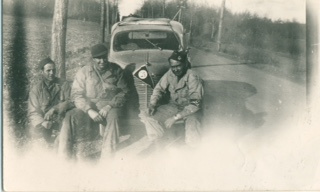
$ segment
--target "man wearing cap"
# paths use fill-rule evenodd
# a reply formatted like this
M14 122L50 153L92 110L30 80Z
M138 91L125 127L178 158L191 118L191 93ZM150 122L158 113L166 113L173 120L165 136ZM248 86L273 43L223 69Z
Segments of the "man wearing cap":
M31 137L35 139L43 139L49 143L52 143L55 139L53 132L55 131L59 131L61 124L64 115L67 110L73 107L73 104L70 100L70 93L71 87L68 82L60 79L55 76L56 69L55 68L55 64L50 58L46 58L39 62L38 67L40 71L41 75L41 80L36 84L32 87L29 93L28 108L28 115L31 125L30 129Z
M73 83L71 92L71 96L76 108L66 114L65 125L61 128L61 132L63 132L64 138L60 138L58 152L63 155L73 156L72 152L75 147L79 150L78 154L85 156L87 152L80 148L81 143L88 143L98 140L102 135L102 149L101 156L109 156L115 149L118 140L119 132L118 117L121 109L125 102L125 97L128 90L127 85L123 78L123 73L121 68L116 65L109 63L107 59L108 53L107 47L103 44L98 44L91 47L92 62L78 70ZM84 144L82 148L88 148Z
M194 147L200 142L200 125L199 116L203 94L204 93L202 81L198 75L188 67L187 54L185 51L174 51L172 55L168 59L170 67L169 71L160 79L153 91L147 113L142 113L141 117L146 126L147 134L150 140L157 142L163 135L164 131L163 127L167 128L171 128L174 123L179 120L183 120L185 123L185 141L187 145ZM168 104L162 105L159 106L159 101L167 91L170 93L170 100Z

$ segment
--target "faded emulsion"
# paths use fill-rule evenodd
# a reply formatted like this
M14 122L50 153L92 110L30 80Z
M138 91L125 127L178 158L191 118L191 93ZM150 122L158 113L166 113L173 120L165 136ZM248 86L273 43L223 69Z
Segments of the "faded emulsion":
M157 58L138 54L142 51L135 48L125 50L132 53L133 57L118 57L130 61L124 72L131 94L120 122L124 128L120 130L121 142L117 147L115 157L109 161L102 159L71 161L59 161L55 152L43 146L32 146L32 142L28 142L27 122L28 92L36 77L35 65L50 52L52 16L54 4L52 0L30 1L7 0L13 10L13 14L4 16L5 33L9 34L4 46L5 84L4 88L9 99L4 101L4 108L8 113L11 122L4 122L5 131L10 129L10 134L4 142L5 169L4 173L5 189L11 191L145 191L163 190L175 191L268 190L282 190L286 189L311 190L320 189L319 146L319 122L306 122L305 105L310 78L305 84L305 25L294 21L276 21L266 18L260 18L250 13L236 14L226 10L222 41L222 52L216 51L217 20L210 20L218 15L218 9L190 4L190 9L183 12L184 26L192 31L191 67L204 81L204 89L202 118L203 137L199 150L193 151L186 147L183 138L185 134L183 124L177 125L176 130L168 129L169 135L164 137L166 142L160 152L149 142L144 124L139 120L139 95L132 72L139 68L139 63L152 67ZM69 14L66 51L67 80L73 80L78 69L91 62L90 47L99 41L99 1L79 0L69 0ZM169 3L159 13L161 6L155 6L162 0L154 1L148 0L140 11L141 15L148 17L167 16L176 14L175 1L162 1ZM308 77L315 77L313 66L310 65ZM110 11L112 23L116 18L112 11L117 6L111 6ZM135 0L120 0L120 4L128 5ZM119 16L126 13L119 4ZM133 58L141 59L140 63L132 62ZM151 51L163 53L161 49ZM140 89L145 90L145 86Z
M27 117L27 109L28 87L29 81L27 76L28 72L27 67L27 49L25 25L25 20L23 16L24 8L23 10L24 1L14 1L14 21L12 27L13 35L13 40L9 47L12 52L9 62L7 71L6 78L8 89L9 104L8 108L9 116L13 121L13 125L12 128L15 135L18 138L24 137L26 133Z

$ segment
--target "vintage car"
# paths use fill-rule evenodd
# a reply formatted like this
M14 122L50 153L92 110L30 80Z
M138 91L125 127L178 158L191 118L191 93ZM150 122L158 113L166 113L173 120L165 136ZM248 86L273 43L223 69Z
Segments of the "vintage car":
M169 69L168 58L174 50L188 50L187 46L188 38L181 23L165 18L154 18L156 19L146 18L128 17L113 25L111 31L110 43L109 62L114 63L118 65L125 70L126 77L131 84L129 85L132 91L130 97L131 101L136 109L144 110L147 108L153 88L160 79ZM190 62L187 63L190 67Z

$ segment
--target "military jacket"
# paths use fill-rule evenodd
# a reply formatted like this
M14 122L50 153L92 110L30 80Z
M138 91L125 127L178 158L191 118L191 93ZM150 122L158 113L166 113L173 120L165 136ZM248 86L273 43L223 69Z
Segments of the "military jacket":
M32 87L29 93L28 108L28 115L31 125L35 127L39 125L44 121L44 117L45 113L49 111L51 108L55 107L59 110L58 108L61 104L65 106L68 105L65 109L69 108L72 104L70 100L70 95L71 87L69 82L56 78L51 85L47 84L44 79L43 79Z
M117 101L116 102L115 98L124 97L128 91L126 82L123 78L123 72L121 68L113 64L109 64L109 69L99 76L98 71L94 68L94 64L90 64L83 67L78 71L76 75L72 86L71 95L73 101L76 107L86 112L90 109L97 107L96 105L102 101L106 101L103 105L115 106ZM123 100L119 102L124 102ZM98 109L102 107L100 106Z
M185 74L179 81L177 76L170 70L162 77L154 89L150 101L150 105L157 105L157 103L162 97L166 91L170 91L170 102L175 104L182 109L179 113L182 117L189 115L198 111L201 107L201 102L204 94L203 83L202 79L195 73L189 68Z

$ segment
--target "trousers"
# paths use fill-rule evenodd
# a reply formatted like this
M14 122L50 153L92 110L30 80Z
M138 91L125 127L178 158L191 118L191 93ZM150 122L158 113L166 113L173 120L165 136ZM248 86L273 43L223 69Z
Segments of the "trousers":
M60 157L70 158L77 157L79 158L89 156L93 153L101 151L101 156L106 156L115 151L116 144L118 143L119 133L118 119L119 109L117 108L113 108L109 111L104 123L100 125L104 127L103 135L100 135L100 133L99 123L94 122L89 116L88 114L79 109L75 108L66 113L66 115L62 123L60 133L58 137L57 152Z
M164 123L168 118L172 117L177 114L180 110L178 106L174 104L170 103L168 104L162 105L157 108L154 115L152 116L147 115L147 113L143 112L140 115L141 121L145 124L147 135L149 139L149 140L154 141L160 139L164 134L165 129L163 128L165 127ZM185 143L191 147L195 147L199 144L201 136L201 126L199 118L200 118L200 113L198 112L193 114L192 114L183 118L183 120L185 124Z

